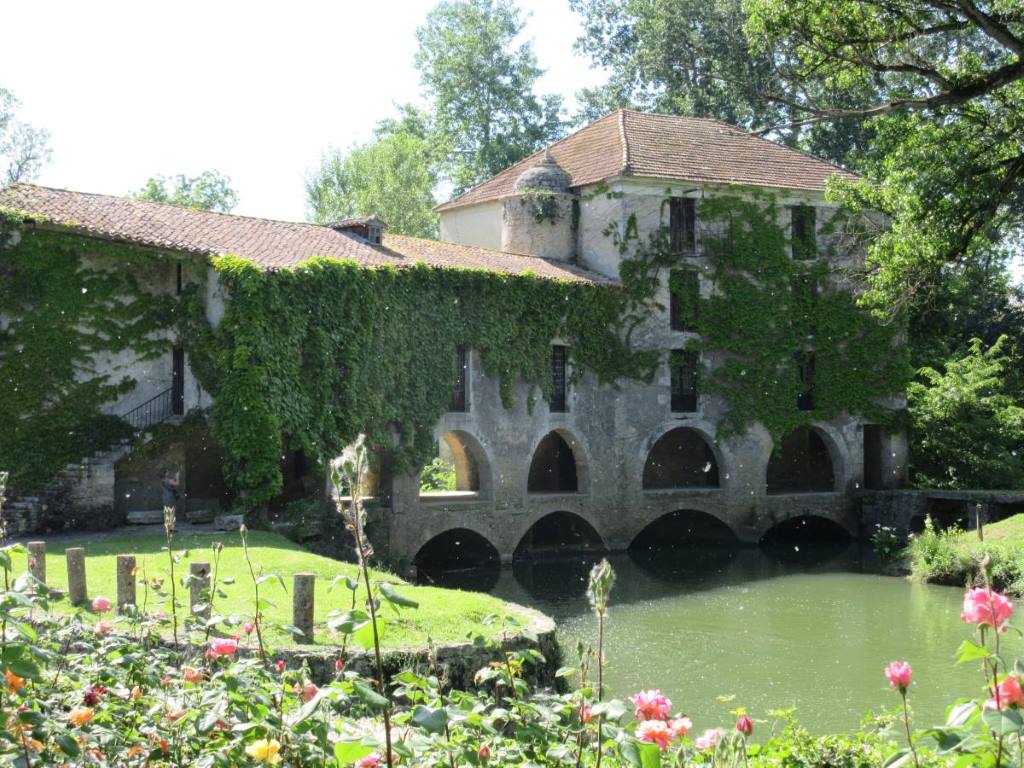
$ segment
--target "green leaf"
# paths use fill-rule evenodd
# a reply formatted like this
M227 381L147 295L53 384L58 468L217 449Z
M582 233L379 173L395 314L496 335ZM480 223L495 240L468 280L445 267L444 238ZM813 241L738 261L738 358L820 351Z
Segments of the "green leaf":
M986 647L980 646L969 640L964 640L959 647L957 653L957 664L989 658L992 654Z
M64 733L57 736L57 743L61 750L67 755L72 758L77 758L80 754L80 750L76 739L69 734Z
M390 584L383 582L379 586L381 593L386 600L392 604L400 607L419 608L419 603L398 593Z
M339 766L348 766L365 757L374 751L374 747L367 745L360 741L337 741L334 747L334 755Z
M365 650L369 650L374 648L374 630L372 622L367 621L352 633L352 637L359 646ZM382 640L384 636L384 622L378 618L377 627L378 638Z
M656 744L639 741L635 739L627 739L620 746L620 751L624 759L637 768L661 768L661 753L659 748Z
M622 718L628 710L624 702L618 699L613 699L606 702L599 703L593 706L591 711L594 716L602 715L607 719L614 722Z
M371 707L377 709L385 709L389 704L387 699L368 685L367 683L360 679L354 679L353 683L357 696L366 704Z
M972 701L958 704L950 708L947 718L946 726L951 727L959 727L966 724L973 714L977 712L978 708L977 704Z
M892 754L883 764L883 768L898 768L909 763L913 757L907 748L901 748Z
M443 707L434 709L429 708L422 705L417 705L411 718L411 722L429 733L443 733L448 722L448 716L446 711Z
M1021 733L1024 728L1024 721L1020 710L1001 710L1003 711L985 709L982 713L982 718L985 723L997 735L1004 735L1017 733Z

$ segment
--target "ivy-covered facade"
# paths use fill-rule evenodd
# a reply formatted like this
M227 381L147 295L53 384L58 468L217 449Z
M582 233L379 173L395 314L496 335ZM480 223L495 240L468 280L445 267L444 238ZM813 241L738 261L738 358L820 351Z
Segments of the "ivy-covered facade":
M571 138L512 170L509 186L440 207L444 243L389 236L376 245L352 221L339 228L284 224L20 186L1 194L0 273L19 289L0 298L0 358L4 387L18 394L3 415L18 426L0 442L0 463L9 466L15 488L29 494L84 457L110 455L111 483L96 483L71 504L109 504L119 514L158 503L166 471L178 472L187 507L219 506L261 517L292 499L323 496L323 463L361 431L375 448L377 547L396 561L503 559L566 545L626 548L649 526L684 521L677 529L756 540L774 525L808 514L856 533L855 491L862 487L894 487L903 481L906 447L900 419L907 369L898 322L873 317L855 304L866 222L843 215L824 199L825 169L770 157L761 164L807 181L802 188L675 178L671 162L662 178L622 170L587 180L579 169L591 133ZM454 467L455 490L421 492L418 470L437 456ZM170 413L144 424L145 408L168 394ZM109 453L122 437L138 437L140 424L148 445ZM690 123L671 124L676 133L694 130Z

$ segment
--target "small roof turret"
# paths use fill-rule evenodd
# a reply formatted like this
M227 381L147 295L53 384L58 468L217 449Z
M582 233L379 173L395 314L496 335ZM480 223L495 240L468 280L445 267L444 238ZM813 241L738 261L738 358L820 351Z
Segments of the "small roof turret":
M514 191L518 193L528 189L542 189L557 192L568 192L571 185L571 177L554 159L549 149L546 149L543 157L540 162L524 171L517 179L514 185Z

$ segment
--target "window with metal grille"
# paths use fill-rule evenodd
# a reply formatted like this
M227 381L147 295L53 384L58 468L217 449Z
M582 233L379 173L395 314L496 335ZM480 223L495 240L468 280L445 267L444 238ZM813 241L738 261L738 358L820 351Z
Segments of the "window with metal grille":
M551 412L567 412L567 382L566 367L567 351L565 346L554 345L552 349L552 392L549 407Z
M693 351L679 350L673 350L670 354L671 382L671 411L676 412L693 412L697 411L698 395L698 372L699 354Z
M669 208L671 249L672 253L677 255L693 253L695 249L696 229L695 200L691 198L671 198Z
M695 270L671 270L669 282L670 292L670 326L672 330L691 332L695 330L699 298L699 276Z
M814 388L815 366L815 352L799 352L796 357L800 389L797 398L797 405L799 411L811 411L815 409L815 393Z
M816 239L816 210L813 206L803 205L790 207L791 217L791 239L792 257L797 260L805 260L812 259L817 256Z
M459 347L456 352L455 361L455 382L449 407L449 412L468 412L467 384L468 372L468 363L467 350L463 347Z

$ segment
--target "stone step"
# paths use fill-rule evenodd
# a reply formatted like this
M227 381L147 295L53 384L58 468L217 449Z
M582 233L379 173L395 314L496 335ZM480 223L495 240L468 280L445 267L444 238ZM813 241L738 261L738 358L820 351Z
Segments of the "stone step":
M135 510L127 512L126 519L127 524L136 525L143 525L162 524L164 519L162 510Z
M244 515L236 514L222 514L217 516L214 521L214 527L222 531L236 530L240 528L244 521Z
M194 509L186 512L186 519L189 523L196 524L208 524L214 522L216 516L214 511L209 509Z

